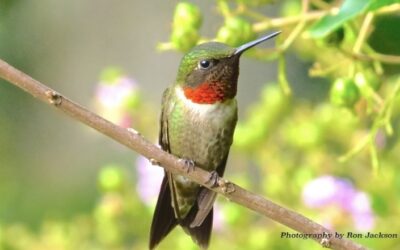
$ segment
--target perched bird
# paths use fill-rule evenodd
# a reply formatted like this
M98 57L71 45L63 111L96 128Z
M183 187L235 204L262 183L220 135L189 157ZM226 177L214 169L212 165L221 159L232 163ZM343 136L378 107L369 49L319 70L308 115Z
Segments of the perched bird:
M203 43L195 47L184 56L180 65L175 83L164 91L162 102L162 112L160 122L159 142L162 149L186 161L199 167L208 171L216 171L219 176L223 175L237 120L237 105L236 101L237 83L239 71L239 59L243 52L250 48L279 34L281 32L276 32L245 44L235 49L222 43L214 42ZM178 224L191 236L195 243L204 249L208 248L212 228L213 214L213 204L217 194L183 176L170 173L166 171L161 187L151 226L149 248L153 249Z

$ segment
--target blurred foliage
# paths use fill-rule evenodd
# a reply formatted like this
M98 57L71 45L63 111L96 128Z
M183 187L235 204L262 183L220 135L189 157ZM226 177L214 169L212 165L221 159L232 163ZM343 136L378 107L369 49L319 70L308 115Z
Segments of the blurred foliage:
M173 16L170 41L159 44L158 49L186 52L198 43L211 40L221 41L236 46L272 31L282 30L274 49L257 47L245 54L260 61L276 60L278 64L277 82L266 83L245 116L239 119L230 158L234 158L227 172L229 179L322 223L329 219L327 226L344 233L366 231L388 233L400 233L400 222L397 218L400 211L400 145L398 141L400 122L400 37L399 0L351 0L337 1L311 0L307 1L291 0L280 1L279 6L273 5L273 1L218 0L209 2L216 5L204 11L191 2L178 2ZM78 215L69 221L44 221L38 230L34 231L24 224L0 224L0 249L146 249L148 232L154 205L146 204L132 186L135 182L120 166L108 165L99 172L100 198L91 214ZM234 204L221 200L217 204L214 230L210 249L321 249L314 241L301 239L285 239L280 237L282 232L292 231ZM139 97L144 96L121 70L111 67L102 74L99 88L107 88L119 102L110 106L97 93L98 111L104 115L109 114L124 126L133 127L142 132L157 122L152 110L158 109ZM373 224L364 228L358 228L355 219L335 202L319 207L311 207L302 199L303 189L319 176L330 176L350 182L353 191L341 191L343 196L354 198L345 192L359 191L364 199L355 205L367 209L371 208ZM297 56L309 66L309 77L325 79L330 85L330 96L322 95L319 102L300 98L291 91L294 84L286 77L291 65L285 60L288 54ZM158 249L196 249L190 238L180 230L174 230ZM201 36L201 24L213 8L225 19L215 31L214 38ZM355 240L372 249L400 249L399 239L372 239L360 238ZM272 6L280 11L273 18L262 11ZM128 94L119 95L120 85L129 89ZM330 191L323 186L318 191L322 193Z

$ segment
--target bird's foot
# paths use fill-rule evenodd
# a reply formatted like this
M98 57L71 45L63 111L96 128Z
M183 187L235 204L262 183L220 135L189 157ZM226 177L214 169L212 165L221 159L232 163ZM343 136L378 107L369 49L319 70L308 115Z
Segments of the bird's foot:
M219 176L217 172L215 171L211 171L210 174L209 178L206 183L207 184L211 184L211 188L214 188L220 185L218 183L219 181Z
M185 166L186 172L189 173L195 170L195 162L192 160L184 158L179 159L179 162L182 162L182 160Z
M220 187L221 187L223 192L229 194L234 192L235 190L235 188L233 184L227 180L220 178L217 172L216 171L212 171L211 173L210 171L210 176L206 184L211 184L211 188Z

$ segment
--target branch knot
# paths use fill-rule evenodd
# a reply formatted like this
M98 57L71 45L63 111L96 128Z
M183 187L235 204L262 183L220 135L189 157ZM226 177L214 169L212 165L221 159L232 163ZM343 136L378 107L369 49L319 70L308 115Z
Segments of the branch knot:
M45 93L48 98L49 103L55 106L57 106L61 105L62 101L62 96L58 93L54 91L50 90L46 91Z

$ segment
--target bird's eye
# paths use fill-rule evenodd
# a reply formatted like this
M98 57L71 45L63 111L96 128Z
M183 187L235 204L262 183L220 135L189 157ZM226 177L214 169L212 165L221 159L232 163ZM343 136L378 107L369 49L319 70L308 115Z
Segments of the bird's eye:
M200 69L208 69L212 64L213 63L209 60L203 60L199 61L199 65L198 63Z

